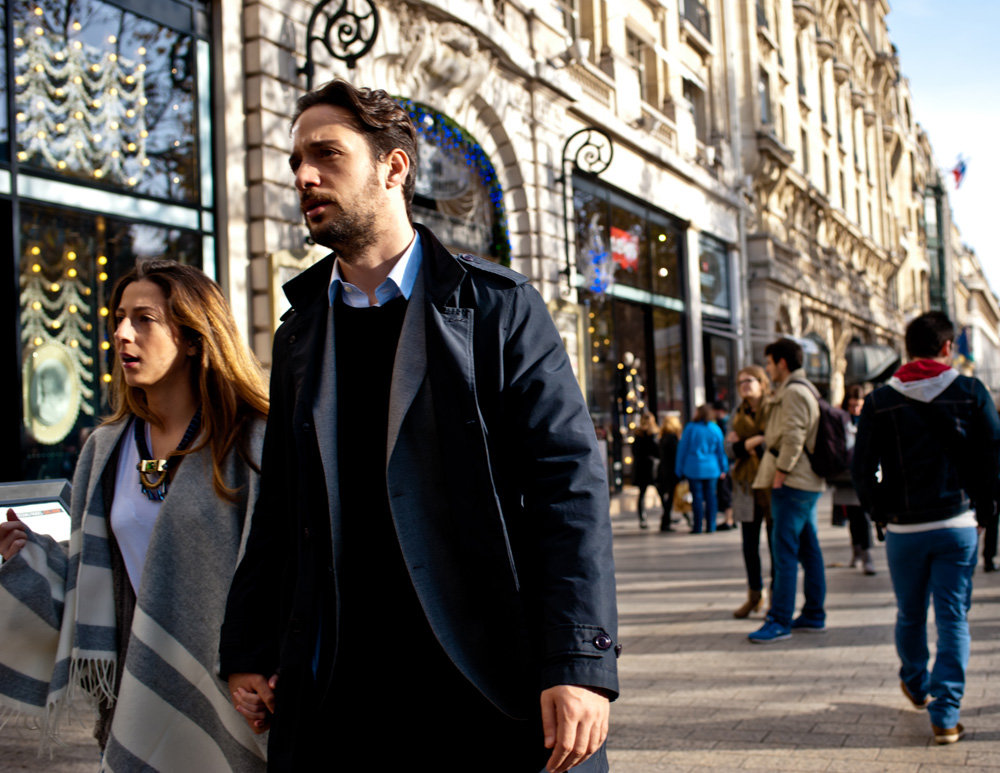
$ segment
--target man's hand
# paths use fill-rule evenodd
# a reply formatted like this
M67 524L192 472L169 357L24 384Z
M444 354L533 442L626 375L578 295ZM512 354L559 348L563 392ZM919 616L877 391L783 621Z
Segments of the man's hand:
M779 470L778 469L775 473L772 489L778 489L782 487L787 476L786 473Z
M258 734L265 732L270 727L270 716L275 710L275 701L274 692L278 678L276 674L267 679L261 674L237 673L229 676L228 681L229 690L236 709L246 720L253 731Z
M27 542L27 527L16 515L13 509L8 509L6 515L7 521L0 524L0 553L5 561L12 559Z
M553 750L545 769L550 773L561 773L586 760L601 747L607 737L609 720L609 702L607 698L590 688L571 685L560 685L544 690L541 694L541 708L544 736L544 746Z

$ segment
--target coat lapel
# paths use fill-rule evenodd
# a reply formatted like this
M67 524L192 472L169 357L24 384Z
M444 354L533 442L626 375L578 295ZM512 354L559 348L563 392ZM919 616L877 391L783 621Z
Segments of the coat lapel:
M425 319L426 321L424 270L418 273L406 311L395 354L388 412L387 454L385 460L391 459L399 434L402 421L413 402L418 390L424 379L427 369Z

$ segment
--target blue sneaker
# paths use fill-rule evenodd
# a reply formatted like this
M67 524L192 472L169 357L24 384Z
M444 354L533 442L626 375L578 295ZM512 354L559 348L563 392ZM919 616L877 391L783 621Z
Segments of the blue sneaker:
M748 638L752 643L761 644L766 644L791 638L791 630L787 627L779 624L772 620L767 620L761 628L756 631L749 634Z
M825 622L821 621L816 621L807 619L800 615L791 622L791 630L795 632L822 633L826 632Z

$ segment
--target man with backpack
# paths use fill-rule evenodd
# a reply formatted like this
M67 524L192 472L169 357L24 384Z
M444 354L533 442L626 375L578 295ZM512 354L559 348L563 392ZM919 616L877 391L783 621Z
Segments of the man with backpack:
M748 635L752 643L765 644L789 638L793 631L820 632L825 630L825 578L823 558L818 542L816 505L824 486L824 480L813 468L808 454L816 448L821 415L818 393L804 375L802 347L792 339L782 338L765 347L765 370L775 386L775 394L769 402L765 436L766 452L761 460L753 485L754 489L771 489L772 527L772 545L775 573L771 607L762 628ZM805 602L801 615L793 620L799 562L803 565Z
M915 709L928 709L935 743L948 745L961 739L965 730L958 720L970 647L968 618L977 548L977 529L997 523L995 506L1000 420L988 391L979 380L961 375L950 365L955 332L951 321L942 312L928 312L914 319L906 328L905 343L911 361L901 367L885 386L868 395L860 415L852 465L853 480L863 508L886 530L886 551L897 607L895 642L900 661L901 690ZM933 596L937 634L937 652L932 670L928 673L927 610Z

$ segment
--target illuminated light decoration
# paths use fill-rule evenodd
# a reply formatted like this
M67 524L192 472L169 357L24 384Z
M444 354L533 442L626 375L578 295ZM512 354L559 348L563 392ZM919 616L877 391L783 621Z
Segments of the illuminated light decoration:
M105 383L110 383L112 380L112 376L107 373L102 376L102 381Z
M107 40L108 44L113 44L117 42L117 40L116 36L112 35L110 35Z
M108 278L108 273L102 272L98 274L98 278L101 282L105 282ZM106 316L106 310L102 309L102 316Z
M498 257L501 264L510 266L511 250L509 231L503 198L503 189L492 163L481 146L462 127L449 117L423 104L404 98L396 97L396 101L407 111L419 135L425 140L454 158L461 159L469 169L475 172L480 182L487 191L493 210L493 219L491 237L493 254Z
M102 266L107 264L108 260L106 256L102 255L97 258L97 263Z
M625 377L626 384L627 383L631 383L633 380L633 376L629 375Z
M596 355L595 354L592 358L592 361L595 363L599 363L600 359L600 357Z
M147 131L145 66L118 53L49 31L46 35L20 35L22 43L13 53L16 87L14 97L18 122L16 133L19 161L40 163L50 168L83 174L99 180L122 184L131 178L141 180L147 173ZM75 32L83 28L78 21L70 25Z
M592 326L591 325L588 329L588 333L593 334L596 332L596 328Z
M43 10L40 6L36 6L33 10L34 14L39 16L43 15L44 11Z
M44 29L40 27L36 27L34 30L36 36L43 36L44 34Z
M625 456L624 462L627 464L631 464L633 461L632 457L628 456L626 458Z
M600 342L595 340L594 342L593 340L593 345L596 349L597 348L600 346Z
M617 365L617 369L619 370L623 370L624 368L624 364L622 363L618 363Z
M140 56L144 56L146 53L146 48L144 47L139 47L137 50L137 54Z
M634 422L630 422L627 427L631 430L635 430L636 429L636 425Z
M664 242L668 239L667 238L666 234L660 233L657 238L660 243Z
M104 317L108 317L109 311L107 307L101 307L99 311L100 316Z
M24 41L21 37L16 37L14 40L14 44L16 48L20 48L24 46Z
M18 112L15 117L17 122L23 122L27 120L27 116L26 114L22 112Z
M669 270L665 267L661 267L658 271L658 275L662 278L664 278L668 276L669 272Z
M631 368L630 370L630 374L633 376L637 375L637 371L635 368Z
M102 341L101 345L100 343L100 348L104 351L108 351L110 348L110 343L107 341Z
M32 269L33 272L37 273L41 271L41 267L40 264L35 263L37 264L33 264Z
M92 308L80 295L87 291L75 277L76 269L67 269L65 283L50 282L44 277L46 261L42 257L41 262L32 264L33 271L20 274L20 307L21 341L26 347L30 342L35 348L54 343L64 345L76 373L81 397L81 410L90 415L94 414L92 385L95 378L90 350L93 344L86 328L93 326L86 320ZM74 261L78 254L73 250L67 250L58 261ZM26 251L35 258L41 255L41 248L37 244ZM49 265L49 270L60 270L60 266ZM37 264L39 271L33 270Z

